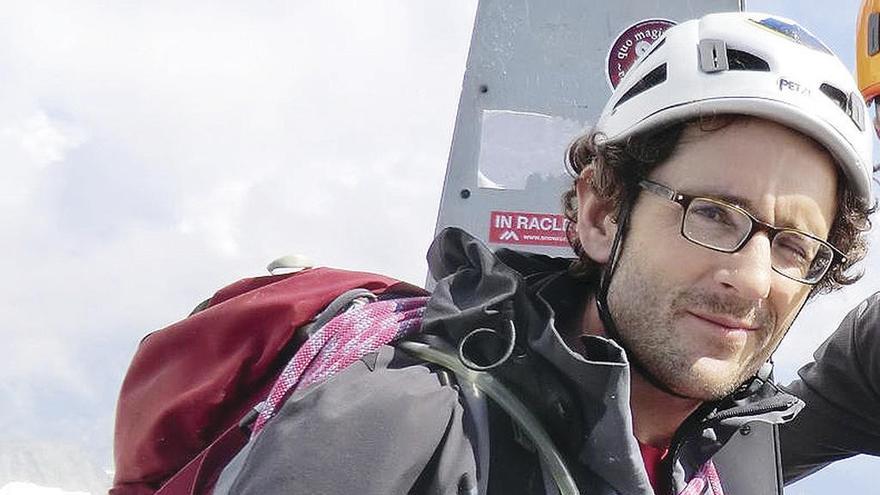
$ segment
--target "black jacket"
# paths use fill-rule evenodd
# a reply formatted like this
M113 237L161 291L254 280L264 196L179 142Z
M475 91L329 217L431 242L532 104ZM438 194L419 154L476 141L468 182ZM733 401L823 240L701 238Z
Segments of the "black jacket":
M385 347L322 383L294 394L258 437L232 463L218 485L224 493L247 494L297 493L323 494L474 493L554 493L530 445L498 408L471 399L445 371L418 361L395 348ZM492 373L521 395L543 422L565 456L583 494L652 494L632 427L629 399L630 369L624 352L613 340L587 336L583 356L567 348L555 324L576 308L589 289L566 274L564 261L503 251L496 255L461 230L449 229L436 238L427 258L437 283L423 322L423 330L456 343L474 328L498 328L503 318L511 318L517 331L514 355ZM722 478L726 495L772 494L782 490L776 425L791 419L804 404L768 382L740 394L699 408L682 426L675 439L667 474L677 492L706 460L712 458ZM480 431L488 423L489 437Z

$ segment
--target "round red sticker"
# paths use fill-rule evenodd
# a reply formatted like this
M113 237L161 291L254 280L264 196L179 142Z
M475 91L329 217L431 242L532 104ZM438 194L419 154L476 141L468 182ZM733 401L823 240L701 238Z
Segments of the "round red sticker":
M609 82L612 88L616 88L620 81L626 73L640 57L647 53L653 43L670 27L675 25L674 21L663 19L648 19L640 21L624 30L616 39L608 52L606 68Z

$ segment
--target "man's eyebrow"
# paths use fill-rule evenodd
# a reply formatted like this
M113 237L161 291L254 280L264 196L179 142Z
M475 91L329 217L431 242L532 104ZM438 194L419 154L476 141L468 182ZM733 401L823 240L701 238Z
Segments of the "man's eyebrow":
M682 192L690 196L702 197L724 201L724 202L738 206L746 210L751 214L760 220L767 221L758 215L757 216L755 206L753 202L747 198L710 190L704 190L699 192L693 191Z
M756 209L754 204L749 199L722 193L708 192L706 196L714 199L718 199L723 201L740 207L746 210L750 213L763 221L755 212Z
M703 194L706 197L717 199L738 206L747 211L756 218L775 227L793 229L813 235L817 235L803 222L799 223L788 220L784 220L780 221L778 218L776 222L770 222L757 213L754 203L747 198L718 192L709 191Z

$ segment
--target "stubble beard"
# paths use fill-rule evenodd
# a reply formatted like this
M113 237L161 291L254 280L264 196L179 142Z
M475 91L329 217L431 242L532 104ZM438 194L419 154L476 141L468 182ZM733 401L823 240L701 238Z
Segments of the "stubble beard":
M672 287L657 274L638 266L630 260L621 260L612 280L608 296L609 309L616 324L618 336L631 359L653 378L677 394L703 401L716 400L727 396L753 375L768 358L785 332L776 330L777 317L767 306L760 306L732 295L722 295ZM704 369L696 363L686 335L679 332L675 326L687 309L696 309L750 319L760 326L757 350L743 362L726 365L723 370Z

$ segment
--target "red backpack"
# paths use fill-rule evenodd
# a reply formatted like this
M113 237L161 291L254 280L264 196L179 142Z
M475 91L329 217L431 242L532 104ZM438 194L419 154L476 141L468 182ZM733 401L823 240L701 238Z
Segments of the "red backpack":
M110 495L194 494L208 491L227 462L247 441L247 434L239 426L239 421L265 397L278 375L304 339L297 330L310 322L338 296L352 289L364 288L378 295L389 293L404 296L427 295L424 289L380 275L323 268L314 268L291 274L244 279L220 290L188 318L149 335L141 342L124 380L117 406L114 451L116 472Z

